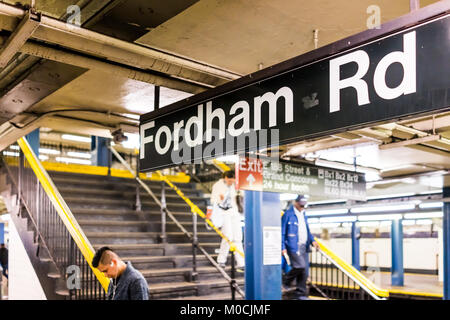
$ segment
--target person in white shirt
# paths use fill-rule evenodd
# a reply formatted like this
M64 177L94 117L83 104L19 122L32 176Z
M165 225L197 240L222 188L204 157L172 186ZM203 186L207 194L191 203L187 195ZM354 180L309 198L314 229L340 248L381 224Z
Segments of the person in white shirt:
M236 248L242 252L243 252L242 238L241 217L236 199L236 194L234 172L232 171L227 171L223 173L223 178L218 181L213 185L211 195L211 203L213 207L213 215L222 215L222 222L221 231L228 239L236 244ZM217 261L221 267L225 267L230 246L228 242L224 239L222 239L217 260ZM238 272L242 272L245 265L245 260L239 253L235 252L235 259L238 270Z

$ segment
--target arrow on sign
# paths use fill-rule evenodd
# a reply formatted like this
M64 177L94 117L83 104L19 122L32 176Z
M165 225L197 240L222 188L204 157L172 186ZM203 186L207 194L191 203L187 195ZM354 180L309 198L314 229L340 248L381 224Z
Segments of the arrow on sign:
M246 179L248 183L249 181L249 184L251 187L256 180L252 174L249 174L247 178Z

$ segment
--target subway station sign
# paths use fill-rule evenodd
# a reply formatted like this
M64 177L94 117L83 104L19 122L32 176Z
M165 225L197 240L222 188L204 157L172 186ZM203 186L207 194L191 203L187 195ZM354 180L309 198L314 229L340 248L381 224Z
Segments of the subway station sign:
M303 194L312 195L329 198L349 199L362 201L366 201L366 184L364 174L355 172L333 169L306 164L301 164L262 158L240 157L239 162L236 166L236 185L237 189L280 193Z
M350 44L338 52L331 45L292 59L267 69L231 82L142 116L140 120L140 162L141 172L214 158L222 155L253 151L354 129L387 121L393 121L418 114L431 113L450 108L450 19L448 14L406 29L398 27L398 31L361 40L359 45L349 49ZM332 52L328 56L324 50ZM320 53L317 59L313 56Z

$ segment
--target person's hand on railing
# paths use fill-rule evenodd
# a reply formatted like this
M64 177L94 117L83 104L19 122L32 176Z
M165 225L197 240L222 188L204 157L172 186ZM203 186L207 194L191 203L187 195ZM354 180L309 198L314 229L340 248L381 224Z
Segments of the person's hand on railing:
M315 241L313 241L312 244L315 249L318 250L320 249L320 245Z

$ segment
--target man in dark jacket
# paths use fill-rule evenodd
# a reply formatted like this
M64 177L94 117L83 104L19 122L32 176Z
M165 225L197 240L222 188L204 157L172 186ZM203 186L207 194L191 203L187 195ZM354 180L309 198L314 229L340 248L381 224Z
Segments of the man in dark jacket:
M291 263L292 269L285 276L283 280L283 285L288 287L295 278L297 281L296 296L300 299L307 299L308 293L307 294L306 282L309 271L309 260L308 253L311 252L310 246L312 245L316 248L320 247L314 239L310 231L304 212L307 203L307 199L303 195L299 195L295 200L292 207L286 210L282 218L282 251L283 255L287 254Z
M6 245L2 243L0 246L0 263L3 270L3 272L2 272L5 277L8 278L8 249L4 246Z
M96 253L92 262L93 267L98 269L105 274L105 276L111 279L108 289L107 298L109 300L148 300L148 284L142 274L132 266L131 262L125 262L121 260L117 254L107 247L101 247Z

